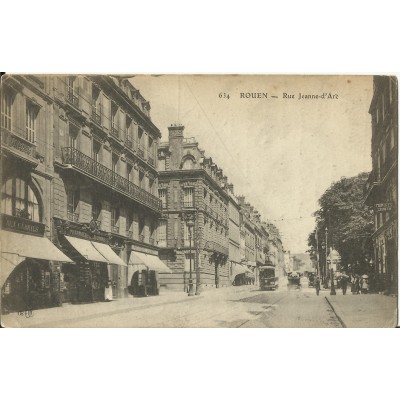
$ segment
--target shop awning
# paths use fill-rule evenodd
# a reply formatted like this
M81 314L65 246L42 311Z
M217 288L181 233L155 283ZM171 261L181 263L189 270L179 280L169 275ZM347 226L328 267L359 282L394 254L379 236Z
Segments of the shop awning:
M13 254L2 253L0 257L0 265L1 263L0 272L0 289L4 284L5 282L16 266L26 259L24 258L26 257L21 257L17 255Z
M66 262L74 262L62 252L47 238L6 231L0 231L1 247L1 253L17 255L21 257L55 261Z
M241 264L234 262L232 265L232 273L231 277L233 278L237 275L245 273L247 271L247 267Z
M126 266L126 263L113 251L111 247L106 244L96 242L92 242L93 245L96 249L103 257L107 259L109 264L115 264L119 265Z
M69 236L65 236L69 243L85 258L90 261L102 262L109 263L109 261L99 253L90 241Z
M129 264L134 265L144 265L151 270L163 273L172 273L172 271L160 260L158 256L143 253L134 251L132 251L130 257Z

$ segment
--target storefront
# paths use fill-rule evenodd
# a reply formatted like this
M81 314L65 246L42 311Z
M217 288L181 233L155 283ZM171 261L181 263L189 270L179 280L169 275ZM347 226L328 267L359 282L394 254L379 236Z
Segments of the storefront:
M61 284L62 302L79 303L96 302L105 300L105 288L111 280L113 294L113 298L123 297L126 291L126 279L122 279L126 271L127 265L117 254L123 247L123 240L97 229L91 229L83 224L74 223L55 218L55 223L58 234L58 240L63 250L73 261L73 265L63 264L61 274Z
M136 296L159 295L159 273L171 273L172 271L159 259L158 255L135 251L131 251L128 264L128 278L130 283L129 292L132 295Z
M2 214L1 218L2 228L0 232L1 250L1 272L0 276L1 294L1 305L3 313L31 310L57 306L61 305L60 288L60 280L61 274L56 262L72 263L71 259L64 254L48 239L44 235L45 225L28 219Z

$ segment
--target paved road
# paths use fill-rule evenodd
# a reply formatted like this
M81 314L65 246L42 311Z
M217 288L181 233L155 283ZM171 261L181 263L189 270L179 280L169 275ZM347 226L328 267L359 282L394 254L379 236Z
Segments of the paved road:
M301 290L288 290L284 287L274 292L262 292L255 286L215 290L190 298L183 297L185 301L176 301L166 304L154 304L149 307L132 309L127 308L119 309L102 314L82 315L76 318L65 320L60 319L41 326L80 327L220 327L241 327L245 328L258 327L341 327L340 322L323 295L317 297L313 289L305 288Z

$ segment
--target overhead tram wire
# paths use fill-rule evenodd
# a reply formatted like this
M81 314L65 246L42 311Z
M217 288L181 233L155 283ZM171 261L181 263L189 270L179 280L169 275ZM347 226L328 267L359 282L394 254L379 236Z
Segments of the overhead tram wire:
M248 178L244 176L243 172L242 171L237 165L238 163L236 158L232 156L232 155L228 149L210 120L206 113L204 109L201 105L199 101L191 89L188 83L185 78L184 76L183 78L185 82L185 83L193 97L209 123L215 133L225 149L234 162L234 164L237 169L246 182Z

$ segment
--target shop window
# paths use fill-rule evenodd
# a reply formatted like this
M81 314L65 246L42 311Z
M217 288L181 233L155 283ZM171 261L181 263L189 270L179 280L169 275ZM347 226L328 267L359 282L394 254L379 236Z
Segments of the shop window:
M80 193L79 188L77 189L72 189L72 188L67 190L67 219L71 221L77 222L79 218L79 209Z
M31 220L37 222L41 222L41 215L38 201L38 197L32 185L24 179L17 177L11 177L4 182L2 188L1 210L3 214L11 215Z

